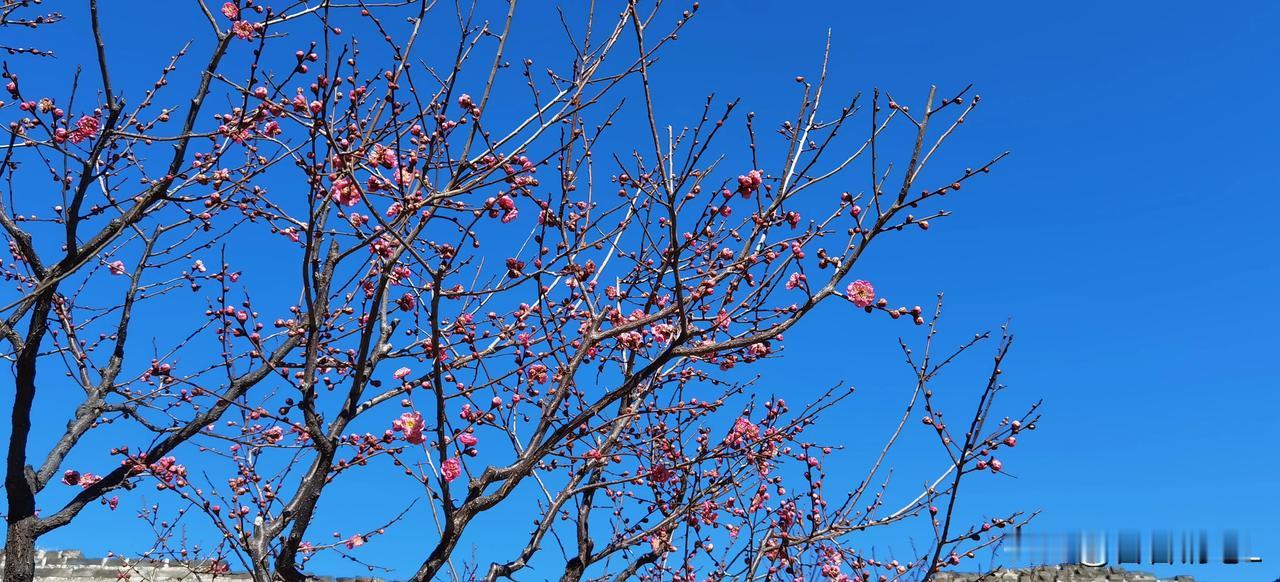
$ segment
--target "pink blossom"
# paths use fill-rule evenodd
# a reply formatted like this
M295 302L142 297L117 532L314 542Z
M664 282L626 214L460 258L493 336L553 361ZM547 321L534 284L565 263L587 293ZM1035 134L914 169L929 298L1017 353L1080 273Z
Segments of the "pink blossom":
M388 169L393 168L397 165L397 156L393 149L378 144L373 147L371 158L373 162L378 164Z
M355 206L361 199L362 195L359 188L353 180L344 177L335 180L330 191L330 195L332 199L341 204L348 206Z
M410 368L406 367L402 367L393 372L393 377L398 380L401 380L408 376L411 372Z
M350 550L365 544L366 540L362 535L357 534L352 536L345 541L345 547Z
M232 2L225 2L221 8L221 13L230 20L237 20L240 13L239 8Z
M719 504L714 501L708 500L701 503L699 513L702 522L707 525L711 525L717 522L719 515L716 510L720 508Z
M793 290L807 280L806 276L800 273L792 273L784 287L788 290Z
M87 489L98 482L102 480L101 476L91 473L85 473L80 478L79 482L80 486Z
M117 276L126 274L126 267L124 263L120 260L116 260L109 264L108 265L108 269L111 274Z
M675 548L670 542L671 532L670 528L665 528L659 531L656 531L653 535L649 536L648 540L653 553L658 554L664 554L674 550Z
M76 121L77 128L75 132L80 134L83 138L87 138L95 136L99 130L101 123L96 117L90 116L83 116Z
M675 477L675 473L663 463L657 463L650 468L648 472L648 479L653 483L658 484L665 483L671 480Z
M715 327L727 331L729 328L732 320L727 310L721 309L717 315L715 322Z
M548 370L546 366L542 364L532 364L526 371L526 375L530 382L545 383L548 378Z
M165 483L170 484L175 484L179 486L184 486L187 473L185 466L178 464L175 457L167 456L148 466L154 476Z
M642 333L637 331L628 331L618 336L619 343L623 348L628 349L635 350L639 348L643 345L644 337Z
M416 411L403 413L400 418L393 421L393 430L403 433L405 440L412 444L422 444L425 440L423 433L424 424L421 414Z
M79 485L81 479L81 475L78 471L68 470L63 474L62 483L71 486Z
M461 475L461 464L458 458L452 457L441 463L441 472L446 482L451 482Z
M462 433L457 437L457 441L464 446L469 447L476 445L478 441L477 437L470 433Z
M759 427L745 417L740 417L736 421L729 435L726 439L727 443L733 446L740 446L751 443L759 438L760 432Z
M268 443L275 444L282 440L284 435L283 428L278 426L274 426L263 433L264 437Z
M218 129L222 134L226 136L236 143L244 143L250 136L250 132L248 127L233 128L224 125Z
M413 274L412 270L408 266L400 265L392 268L391 276L394 283L401 283L411 278Z
M232 31L235 36L243 40L250 40L254 35L255 30L253 24L244 20L238 20L232 24Z
M678 331L678 328L674 325L666 323L657 324L652 327L651 332L655 339L662 343L668 343L674 338Z
M771 348L769 344L758 342L748 346L748 353L750 356L758 358L763 357L771 353Z
M763 174L760 170L751 170L745 175L738 177L738 191L744 198L748 198L761 186Z
M862 280L858 280L849 284L846 291L846 296L856 307L863 308L869 307L876 298L874 287L868 281Z
M831 546L823 546L819 551L822 576L840 582L850 579L839 571L843 560L843 555L839 549Z

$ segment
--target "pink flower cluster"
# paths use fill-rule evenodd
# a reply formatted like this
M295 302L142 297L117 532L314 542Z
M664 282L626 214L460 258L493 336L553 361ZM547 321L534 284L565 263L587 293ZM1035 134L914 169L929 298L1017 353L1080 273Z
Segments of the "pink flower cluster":
M232 33L237 37L243 40L248 40L252 39L255 31L255 26L249 22L244 20L240 20L233 23L232 28Z
M501 221L504 225L517 219L519 214L514 199L510 196L505 194L495 199L491 197L487 202L490 217L495 218L501 217Z
M461 475L461 463L457 457L451 457L441 463L441 474L447 482L451 482L456 479Z
M751 170L746 175L738 176L738 192L745 198L749 198L753 193L757 191L762 184L763 173L759 170Z
M405 440L412 444L421 444L426 440L423 434L424 424L421 414L416 411L403 413L400 418L393 421L393 429L397 432L403 433Z
M362 195L358 186L355 182L349 178L343 177L334 181L330 192L330 196L334 201L349 207L358 204Z
M220 7L221 14L229 20L233 21L231 31L235 36L243 40L250 40L259 28L252 23L240 19L241 11L235 3L231 2L226 2Z
M68 141L74 144L78 144L89 138L96 136L101 127L101 122L97 117L85 115L77 120L75 129L69 130L62 128L56 129L54 133L54 139L56 143L62 143Z
M838 582L847 582L852 579L841 572L841 567L843 563L843 555L837 547L831 546L824 546L819 549L818 554L820 559L821 573L824 578Z
M674 471L664 463L656 463L648 470L647 475L650 482L656 484L660 484L668 482L675 478L676 475Z
M388 169L393 168L397 165L397 159L396 152L392 149L378 144L374 146L371 156L372 161Z
M849 284L846 290L846 296L854 305L860 308L865 308L871 306L876 297L875 291L872 285L868 281L862 280L858 280Z
M182 465L177 463L175 457L167 456L148 466L154 476L166 485L180 486L185 486L187 483L185 479L187 475L187 469Z
M534 364L529 366L526 372L526 375L530 382L542 384L547 382L548 378L548 367L542 364Z
M726 439L726 443L735 447L741 447L749 444L757 440L760 435L760 430L758 426L745 417L739 417L735 423Z
M469 404L464 404L459 412L459 418L469 422L476 422L484 417L484 413L475 409Z
M279 426L274 426L263 432L264 439L270 444L275 444L283 440L284 434L283 428Z
M678 328L674 325L668 323L654 324L650 330L655 340L661 343L668 343L675 337L678 332Z
M642 333L638 331L630 331L622 333L618 337L618 342L623 349L636 350L642 347L644 342L644 337Z
M96 483L101 481L101 477L92 473L86 473L82 474L74 470L68 470L63 474L62 483L70 486L74 486L78 485L86 489Z

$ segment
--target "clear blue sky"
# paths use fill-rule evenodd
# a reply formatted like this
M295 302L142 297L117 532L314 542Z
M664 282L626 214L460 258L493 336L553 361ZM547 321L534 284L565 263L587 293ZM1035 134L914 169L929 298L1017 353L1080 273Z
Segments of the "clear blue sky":
M1273 496L1280 475L1275 435L1277 312L1273 306L1280 280L1272 222L1280 211L1280 109L1273 98L1280 90L1280 4L1265 2L946 2L902 3L706 1L694 23L666 53L657 73L660 107L675 125L694 122L704 95L737 96L768 125L793 114L796 74L815 76L828 28L832 32L831 92L845 94L880 86L909 103L922 101L932 83L947 92L973 82L984 104L949 151L950 161L977 164L1006 148L1014 153L995 172L947 203L955 213L922 236L901 237L872 253L866 267L881 293L905 304L927 305L936 292L946 291L946 337L953 342L1012 318L1017 341L1008 365L1009 406L1045 399L1044 421L1006 462L1011 478L969 490L971 507L1042 509L1034 531L1239 528L1264 565L1155 568L1160 574L1189 573L1203 580L1271 580L1280 574L1280 514ZM849 425L873 425L911 379L895 347L904 326L854 320L846 315L813 319L788 338L792 351L762 371L771 389L794 401L841 380L859 386L867 401L844 409L833 430L857 450L859 436ZM177 40L206 34L196 13L184 8L164 17L152 13L161 3L128 2L106 22L120 79L151 79ZM68 21L48 33L63 49L54 72L90 57L83 7L67 2ZM538 54L538 34L559 30L553 13L528 2L521 6L512 59ZM73 526L45 539L45 547L81 547L99 555L123 542ZM978 390L977 364L947 379L959 390ZM370 559L395 566L398 545L372 546ZM152 47L145 31L161 25L165 47ZM96 510L87 523L106 528L114 516ZM859 348L828 339L857 333Z

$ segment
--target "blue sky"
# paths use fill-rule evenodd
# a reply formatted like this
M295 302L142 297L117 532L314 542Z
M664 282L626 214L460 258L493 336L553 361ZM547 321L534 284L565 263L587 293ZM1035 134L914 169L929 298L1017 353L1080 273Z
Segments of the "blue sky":
M984 104L940 163L976 165L1006 149L1014 152L997 170L947 203L955 213L922 236L899 237L868 257L867 269L881 293L903 303L927 305L938 291L946 292L945 337L953 342L1011 319L1017 340L1007 368L1008 410L1043 397L1045 418L1006 463L1011 478L970 490L966 505L1042 510L1033 531L1240 528L1264 564L1154 568L1159 574L1190 573L1202 580L1271 580L1280 574L1280 512L1270 494L1280 476L1274 427L1277 311L1270 306L1280 284L1271 222L1280 210L1277 106L1280 5L1266 2L1164 3L1071 2L896 3L708 1L657 68L658 106L675 125L694 122L704 96L743 97L743 107L772 124L795 111L795 75L816 76L828 30L831 34L830 91L841 95L883 87L905 102L921 102L932 83L945 92L973 83ZM815 318L790 335L788 355L760 370L772 389L795 401L842 380L860 387L867 401L840 413L873 427L878 405L890 403L911 378L896 349L896 338L919 339L902 326L854 321L846 316ZM150 79L166 53L146 38L121 36L131 18L153 27L160 21L143 2L107 18L122 78ZM89 57L83 9L67 5L68 22L49 30L63 51L55 71ZM539 35L559 29L553 14L530 3L521 5L513 54L538 56ZM180 10L164 17L166 44L205 32L195 12ZM44 545L104 551L111 545L72 527L47 538ZM948 379L960 390L977 390L982 359ZM859 443L841 424L853 463ZM844 341L841 334L857 334L857 351ZM113 516L97 515L94 523L105 526Z

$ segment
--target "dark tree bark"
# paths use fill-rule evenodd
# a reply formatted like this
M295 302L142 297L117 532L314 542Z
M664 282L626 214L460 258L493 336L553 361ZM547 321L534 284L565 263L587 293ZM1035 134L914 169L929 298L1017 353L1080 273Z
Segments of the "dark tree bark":
M35 542L36 536L34 531L35 517L29 517L16 521L10 521L8 525L4 550L4 565L3 578L4 582L30 582L34 579L35 569Z

